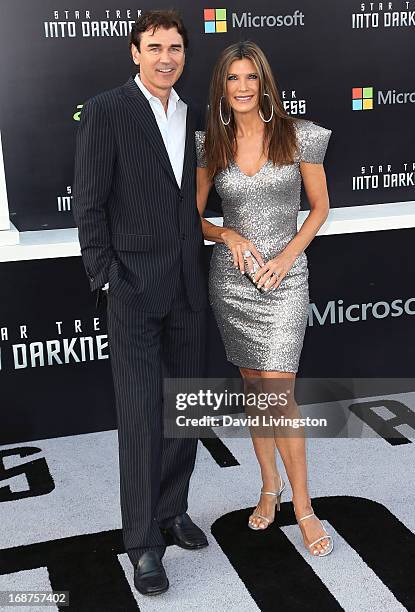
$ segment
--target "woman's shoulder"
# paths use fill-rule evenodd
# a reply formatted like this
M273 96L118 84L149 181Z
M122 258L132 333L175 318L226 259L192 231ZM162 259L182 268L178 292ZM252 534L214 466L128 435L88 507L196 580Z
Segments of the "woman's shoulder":
M323 163L326 151L332 132L331 130L317 124L310 120L302 119L297 118L294 123L296 127L296 131L299 150L299 158L300 160L312 163Z
M195 142L196 146L197 164L198 167L206 167L207 163L206 162L206 158L204 145L205 141L205 131L195 131Z
M295 118L294 125L296 129L299 134L311 134L316 135L321 134L328 135L332 133L332 130L322 126L310 120L298 118Z

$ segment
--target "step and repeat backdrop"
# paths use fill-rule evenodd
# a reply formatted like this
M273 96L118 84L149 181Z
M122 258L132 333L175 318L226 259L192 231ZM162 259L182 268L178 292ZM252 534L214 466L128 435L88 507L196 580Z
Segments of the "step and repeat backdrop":
M0 430L0 444L115 428L115 418L107 333L105 303L96 311L80 257L0 263L0 284L4 297L0 302L0 398L3 418ZM310 302L308 323L298 376L302 378L374 378L372 396L379 396L382 379L413 378L415 383L413 349L415 342L415 293L413 289L413 257L414 229L397 230L317 237L308 249L310 276ZM208 377L238 377L239 371L227 361L214 318L210 312L208 340ZM205 247L206 275L212 247ZM398 387L389 392L402 390Z
M207 0L176 0L173 7L180 11L189 30L190 42L185 71L177 86L180 95L204 112L211 70L221 50L235 41L249 39L258 43L270 59L286 110L292 115L310 119L333 131L325 162L332 208L414 200L414 134L415 86L410 60L414 56L415 2L397 0L381 3L290 0L221 3L209 4ZM128 47L128 35L132 22L147 8L172 8L170 3L82 0L63 3L50 0L2 0L0 10L0 122L11 220L20 231L74 227L72 208L73 158L76 134L85 100L99 92L123 84L134 71ZM7 422L2 426L0 444L114 428L115 420L104 307L96 312L80 257L0 263L0 379L2 404L7 411ZM318 377L413 377L415 293L413 285L413 229L317 237L308 250L311 300L308 326L299 375ZM209 320L209 376L236 376L237 372L226 360L213 317ZM213 196L209 205L210 212L220 213L220 202ZM207 273L212 247L205 247Z
M176 87L182 96L202 109L206 108L209 79L214 62L222 49L238 40L249 39L258 43L269 57L286 109L290 114L311 119L333 130L326 162L332 207L412 200L414 188L414 141L412 128L415 105L415 85L410 61L414 53L415 1L368 2L320 0L317 4L306 0L255 1L235 0L231 3L215 0L213 6L206 0L176 0L173 4L181 13L188 28L191 42L185 73ZM123 84L134 71L127 43L131 23L145 10L151 8L171 8L171 2L132 2L121 0L69 0L63 4L54 0L2 0L0 25L1 79L0 100L2 133L11 218L20 231L74 226L71 208L73 153L76 133L85 100L97 93Z

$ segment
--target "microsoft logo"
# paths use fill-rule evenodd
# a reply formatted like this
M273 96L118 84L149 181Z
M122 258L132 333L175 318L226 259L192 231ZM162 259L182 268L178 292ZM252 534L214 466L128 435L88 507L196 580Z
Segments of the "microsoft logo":
M356 88L352 88L352 110L373 110L373 87L358 87Z
M227 10L223 8L222 9L218 8L205 8L204 11L204 17L205 33L220 33L227 32Z

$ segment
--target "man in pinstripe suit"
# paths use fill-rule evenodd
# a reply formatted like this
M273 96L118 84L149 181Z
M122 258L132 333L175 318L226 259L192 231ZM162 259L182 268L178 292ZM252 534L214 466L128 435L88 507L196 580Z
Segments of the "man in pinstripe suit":
M202 548L208 544L206 537L186 513L189 480L194 467L197 440L163 438L162 375L187 378L203 376L205 322L207 298L202 259L203 242L195 194L195 122L192 112L172 88L183 70L188 39L181 18L173 11L148 11L133 26L130 43L133 59L141 73L122 86L91 98L84 106L77 139L73 207L85 267L93 291L108 290L108 332L118 420L121 507L124 544L134 568L135 587L144 595L165 592L169 585L161 560L168 542L190 549Z

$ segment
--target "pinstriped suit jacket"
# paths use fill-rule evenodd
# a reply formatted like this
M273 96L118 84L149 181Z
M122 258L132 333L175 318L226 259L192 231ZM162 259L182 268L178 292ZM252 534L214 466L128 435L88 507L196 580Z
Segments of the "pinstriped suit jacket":
M188 106L182 185L178 186L165 146L150 105L131 77L124 85L91 98L84 105L77 137L73 194L73 211L78 230L83 260L92 290L97 290L109 281L112 294L142 310L157 313L167 312L177 290L181 264L188 298L193 311L207 307L206 281L202 263L203 242L200 219L196 205L196 186L195 119L193 111Z

